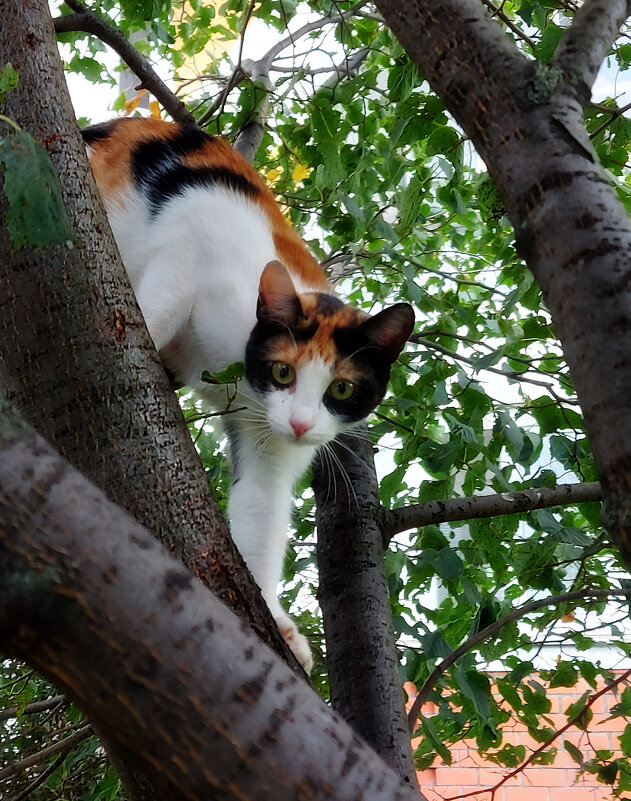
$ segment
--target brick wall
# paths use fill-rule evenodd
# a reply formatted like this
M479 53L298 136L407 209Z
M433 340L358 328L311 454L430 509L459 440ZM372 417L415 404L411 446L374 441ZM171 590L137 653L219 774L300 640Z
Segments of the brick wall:
M564 740L568 740L580 749L586 759L594 757L594 749L608 749L615 753L620 751L619 737L626 723L623 718L608 720L611 708L617 701L613 694L607 694L596 700L591 708L594 714L586 733L572 727L555 741L558 751L554 764L549 766L531 766L510 779L492 796L491 792L482 792L485 788L489 790L511 771L484 761L477 753L474 742L460 742L451 748L453 761L450 767L437 760L432 768L418 772L420 786L428 801L443 801L447 799L460 799L465 793L473 793L469 798L473 801L563 801L611 801L612 795L608 788L588 775L577 779L577 766L563 746ZM551 725L558 729L568 722L564 711L588 690L595 692L582 680L576 687L548 689L548 697L552 704L550 715ZM529 736L525 726L515 721L505 727L503 743L522 744L526 747L526 758L540 745ZM431 716L437 713L436 705L429 703L423 706L422 714ZM413 685L405 685L411 702L414 697ZM621 692L624 686L620 684L617 689Z

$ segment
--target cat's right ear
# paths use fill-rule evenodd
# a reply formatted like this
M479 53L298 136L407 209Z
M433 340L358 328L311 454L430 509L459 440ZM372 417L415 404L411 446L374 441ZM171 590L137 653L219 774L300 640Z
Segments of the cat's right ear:
M296 323L303 313L301 304L292 280L286 268L278 261L274 260L268 263L261 274L257 307L257 317L259 321L266 321L275 320L290 325Z

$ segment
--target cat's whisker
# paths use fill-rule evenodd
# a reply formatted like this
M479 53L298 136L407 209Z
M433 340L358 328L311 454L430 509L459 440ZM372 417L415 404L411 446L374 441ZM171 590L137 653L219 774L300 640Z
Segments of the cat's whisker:
M350 454L369 471L372 472L374 466L372 465L362 457L360 456L347 445L343 442L338 439L337 438L336 443L343 448Z
M328 503L331 491L332 484L335 490L335 494L333 502L335 506L336 498L336 486L333 480L333 471L332 466L328 452L328 443L326 443L318 450L323 460L322 465L322 469L326 471L327 479L327 491L325 499L325 503Z
M349 503L349 510L351 495L358 507L357 497L351 480L343 464L333 448L332 444L327 443L325 447L326 447L333 464L337 466L338 472L345 484L347 491L347 495Z

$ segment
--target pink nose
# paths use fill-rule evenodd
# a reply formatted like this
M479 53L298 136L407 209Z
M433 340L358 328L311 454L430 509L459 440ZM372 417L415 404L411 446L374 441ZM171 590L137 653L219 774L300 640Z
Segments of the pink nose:
M312 425L301 421L290 420L290 424L295 434L298 439L308 431L312 428Z

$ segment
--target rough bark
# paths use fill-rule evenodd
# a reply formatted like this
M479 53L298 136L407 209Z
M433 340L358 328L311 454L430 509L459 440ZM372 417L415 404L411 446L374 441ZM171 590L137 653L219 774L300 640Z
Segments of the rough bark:
M517 246L541 286L572 373L603 488L607 509L607 527L627 564L631 565L631 419L628 410L631 376L631 224L592 147L583 125L583 105L588 99L587 84L595 77L595 61L607 51L606 43L599 34L591 51L588 45L596 28L612 38L623 17L630 12L630 3L587 1L559 46L558 59L550 64L528 61L488 16L479 0L412 0L404 4L391 0L376 0L377 7L422 73L469 136L488 167L514 226ZM598 11L598 26L592 19Z
M418 797L413 788L405 785L289 668L178 562L159 545L153 537L70 466L0 401L0 635L5 650L30 662L61 687L84 709L98 729L134 762L168 801L279 801L301 799L337 801L410 801Z
M384 565L383 534L378 525L379 498L371 443L352 435L346 435L332 445L336 458L320 457L315 467L313 484L317 503L319 598L323 616L330 690L332 705L404 780L416 787L416 782L398 665ZM340 473L340 468L346 471L346 478Z
M248 619L258 633L296 665L231 540L227 527L210 493L208 483L179 408L150 339L114 243L91 174L64 79L46 0L0 0L0 63L11 62L19 74L19 87L7 94L2 110L45 146L61 179L63 197L74 234L74 248L58 247L12 253L3 221L4 197L0 199L0 388L28 420L75 466L127 510L235 610ZM41 103L41 97L54 98L54 102Z

